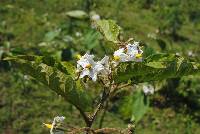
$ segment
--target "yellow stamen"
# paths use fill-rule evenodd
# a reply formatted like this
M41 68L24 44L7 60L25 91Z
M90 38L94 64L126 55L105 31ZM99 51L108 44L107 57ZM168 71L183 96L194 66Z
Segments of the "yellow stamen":
M47 128L51 129L52 128L52 124L49 124L43 123Z
M75 57L79 60L82 56L79 54L78 53Z
M142 56L142 54L136 54L135 57L137 58L141 58Z
M91 64L87 64L86 67L86 68L90 69L92 65Z
M118 56L114 56L114 60L117 61L121 60L120 59L120 57Z

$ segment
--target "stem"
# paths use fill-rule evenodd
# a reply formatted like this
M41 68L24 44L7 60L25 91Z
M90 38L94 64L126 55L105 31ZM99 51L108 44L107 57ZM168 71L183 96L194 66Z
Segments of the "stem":
M115 89L114 87L110 94L111 99L114 95L115 95L118 90L116 89L119 89L130 86L132 84L129 83L121 85L116 85Z
M80 107L75 106L79 111L85 122L87 126L90 124L90 120L87 115L86 115L84 111L81 110L83 109L78 108Z
M106 88L104 88L103 94L101 98L100 102L96 108L93 114L90 119L90 123L88 127L91 127L94 121L95 120L98 113L102 108L104 103L107 99L109 96L110 92L108 89L109 92L107 94L106 92Z
M71 103L80 113L84 120L86 125L89 126L90 122L90 120L86 113L78 106L76 104L72 103ZM66 98L65 97L65 99L66 99ZM68 100L67 99L67 101L68 101Z
M102 128L103 124L104 118L105 117L108 106L108 101L106 101L105 107L100 120L99 125L99 129Z
M125 84L124 84L117 87L117 88L121 89L119 88L122 88L132 85L129 83Z
M92 129L88 127L84 127L82 128L78 128L72 131L67 133L68 134L76 134L82 132L88 132L86 133L91 132L92 134L96 134L93 129Z
M101 128L103 129L99 129L95 130L95 133L100 134L110 134L115 132L116 133L117 132L119 134L125 134L124 130L119 129L115 128Z
M117 132L119 134L127 134L127 129L122 130L124 129L111 128L107 128L97 129L96 130L88 127L84 127L82 128L78 128L72 131L67 133L68 134L75 134L87 131L88 132L92 133L93 134L107 134L116 133Z

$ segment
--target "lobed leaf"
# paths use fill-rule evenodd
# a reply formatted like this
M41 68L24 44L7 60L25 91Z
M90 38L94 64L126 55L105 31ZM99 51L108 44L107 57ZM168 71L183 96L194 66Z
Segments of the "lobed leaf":
M136 83L152 81L161 80L171 78L181 77L182 76L194 74L200 72L200 64L198 63L190 62L187 60L181 57L175 56L177 55L167 54L156 54L146 58L143 62L139 63L133 62L121 63L118 68L116 73L114 76L115 81L118 83L122 82L126 82L130 79L132 83Z
M91 102L85 91L83 89L83 85L82 87L81 81L74 81L74 80L73 76L69 75L71 74L73 69L72 66L68 69L69 64L64 63L64 65L56 61L52 58L39 56L19 56L15 57L7 58L5 60L11 61L13 63L19 68L22 72L31 76L40 82L47 86L58 94L65 98L66 100L78 108L84 111L89 109Z

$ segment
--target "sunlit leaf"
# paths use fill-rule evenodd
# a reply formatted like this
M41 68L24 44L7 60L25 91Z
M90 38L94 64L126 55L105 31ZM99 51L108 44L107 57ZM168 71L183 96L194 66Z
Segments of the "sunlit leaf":
M107 40L112 42L117 43L119 42L118 38L120 31L120 27L114 22L116 21L110 20L98 20L96 23L97 28L105 38Z
M62 62L62 64L56 61L52 58L47 57L35 56L19 56L17 57L13 57L5 59L8 60L15 64L22 72L31 76L40 82L47 86L58 94L65 98L66 100L78 108L83 110L83 111L88 109L90 105L90 100L89 98L83 89L83 86L81 86L81 81L74 81L74 77L70 75L73 68L71 66L69 69L69 63L68 65L65 63L64 67Z

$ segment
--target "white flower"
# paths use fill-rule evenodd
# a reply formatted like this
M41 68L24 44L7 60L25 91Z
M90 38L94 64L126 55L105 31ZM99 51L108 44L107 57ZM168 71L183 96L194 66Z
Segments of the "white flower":
M92 11L88 14L90 14L90 18L93 22L94 21L100 20L100 15L95 12L96 11Z
M91 16L91 20L94 21L100 20L100 15L96 14L94 14Z
M54 118L56 122L63 122L65 118L64 116L58 116Z
M134 42L133 44L129 44L126 46L127 52L127 54L132 55L136 53L138 53L139 42Z
M80 76L80 78L82 78L86 76L90 76L88 77L92 78L93 81L96 81L97 79L97 74L104 69L104 66L102 64L98 63L93 60L94 56L95 55L90 55L86 53L85 55L81 57L79 61L77 61L78 65L77 63L77 70L80 71L81 71Z
M91 26L92 28L96 28L96 26L95 22L101 19L99 14L98 14L94 11L92 11L88 14L90 14Z
M87 52L84 56L80 57L80 59L76 62L78 63L77 66L78 69L81 69L81 67L84 68L91 68L91 66L95 64L94 59L93 61L94 55L89 55Z
M64 132L62 131L55 131L54 128L58 123L62 123L64 121L65 117L63 116L56 116L53 121L51 125L50 134L64 134Z
M120 48L120 49L114 52L114 58L116 61L125 62L129 60L129 58L127 54L125 53L125 49L124 48Z
M82 33L81 32L77 32L75 33L76 37L78 37L82 36Z
M129 59L130 57L129 61L133 61L140 62L142 61L142 56L143 52L140 48L139 46L139 42L134 42L133 44L129 44L126 46L127 52L126 52L128 56L129 54Z
M192 52L194 51L189 50L191 51L188 51L188 56L190 57L194 57L196 55Z
M113 55L114 57L114 64L115 66L119 64L121 62L125 62L129 61L130 58L129 57L125 52L125 49L123 48L118 49L120 50L115 51Z
M100 64L105 68L102 70L101 71L100 73L103 75L107 75L111 73L111 71L109 63L109 57L107 56L105 56L102 60L97 62L97 64Z
M180 56L181 54L178 52L175 53L176 56Z
M100 73L103 77L103 75L107 75L111 73L111 71L109 62L109 58L110 57L106 56L100 61L95 62L93 59L95 57L92 55L90 55L86 53L84 56L80 57L80 60L77 61L77 72L81 73L80 74L80 78L82 78L86 76L90 77L94 81L98 80L97 79L97 77Z
M143 91L145 95L150 95L154 94L154 87L151 85L143 85Z

